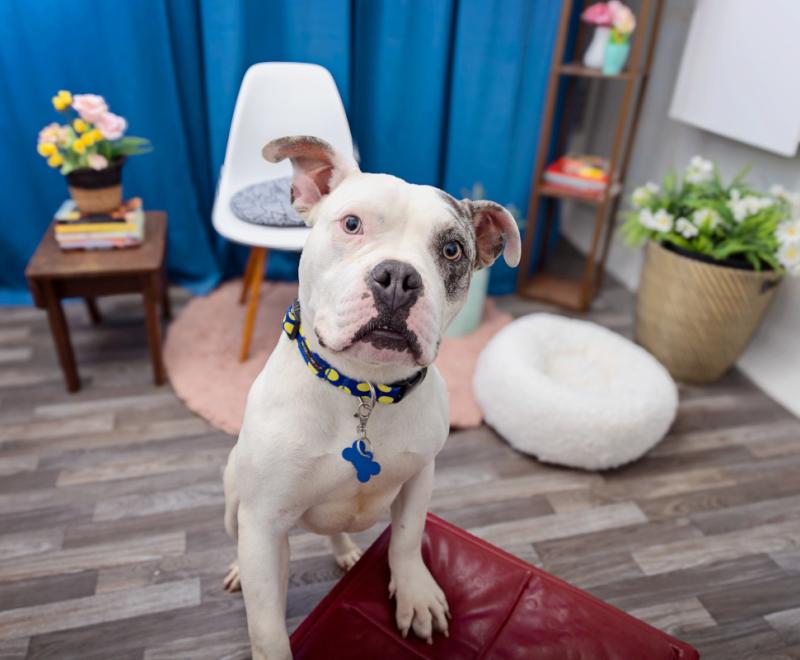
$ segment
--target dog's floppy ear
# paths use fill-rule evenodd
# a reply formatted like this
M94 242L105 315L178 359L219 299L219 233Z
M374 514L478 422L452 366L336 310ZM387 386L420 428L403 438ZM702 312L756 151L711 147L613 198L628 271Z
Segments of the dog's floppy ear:
M291 160L293 171L292 188L291 192L293 208L310 225L309 212L324 196L328 194L349 175L359 171L356 163L337 153L331 145L322 139L310 136L290 136L272 140L263 147L262 154L267 161L277 163L287 158Z
M505 260L508 265L514 267L518 265L521 257L521 241L518 227L513 215L502 206L492 201L463 199L462 203L471 216L476 236L476 268L488 267L497 259L502 251Z

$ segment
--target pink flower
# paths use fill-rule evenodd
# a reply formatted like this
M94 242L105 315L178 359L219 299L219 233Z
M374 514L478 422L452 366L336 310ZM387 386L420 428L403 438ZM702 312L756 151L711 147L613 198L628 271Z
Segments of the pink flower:
M38 143L55 143L62 144L68 137L68 130L67 128L56 123L52 123L40 130L38 137Z
M100 131L105 139L110 140L115 140L121 138L124 134L127 128L127 121L122 117L110 112L104 112L94 121L95 125Z
M620 10L627 7L619 0L610 0L607 2L607 6L612 18L612 22Z
M627 6L617 3L620 5L618 9L613 12L613 25L615 29L624 35L628 35L632 33L636 26L636 21L635 17L631 11Z
M105 157L100 154L95 153L87 155L87 160L89 167L95 170L100 170L105 169L108 165L108 161Z
M594 24L598 26L611 26L613 17L612 12L609 7L609 3L599 2L589 6L582 14L581 18L586 22Z
M72 106L78 113L83 120L90 123L95 123L102 115L108 111L108 105L103 97L95 94L82 94L74 96Z

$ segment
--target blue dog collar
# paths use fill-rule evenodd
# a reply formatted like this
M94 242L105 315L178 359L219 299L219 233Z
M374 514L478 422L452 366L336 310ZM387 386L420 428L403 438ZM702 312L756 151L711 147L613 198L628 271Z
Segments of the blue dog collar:
M316 353L312 351L305 337L300 316L300 310L299 301L295 301L287 310L283 320L283 329L289 338L296 341L299 353L311 372L317 377L359 399L370 398L373 391L378 403L385 404L398 403L423 381L428 369L424 368L408 379L389 384L372 383L351 378L342 373Z

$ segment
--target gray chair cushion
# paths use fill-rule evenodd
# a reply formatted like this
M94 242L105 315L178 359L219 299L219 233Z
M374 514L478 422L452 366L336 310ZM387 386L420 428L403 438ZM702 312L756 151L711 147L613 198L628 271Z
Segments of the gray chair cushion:
M253 184L244 188L233 195L230 201L230 207L234 214L241 220L255 224L277 227L288 227L303 226L304 222L291 206L290 197L291 177L286 177Z

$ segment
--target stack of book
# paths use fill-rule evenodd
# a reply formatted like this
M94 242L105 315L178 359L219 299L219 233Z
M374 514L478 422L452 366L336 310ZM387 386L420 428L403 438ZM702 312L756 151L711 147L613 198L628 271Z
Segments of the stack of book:
M543 177L546 182L564 189L572 190L583 193L600 194L608 187L608 163L605 159L595 156L580 155L582 156L564 156L558 159L546 168Z
M144 215L141 198L132 198L115 211L99 214L88 214L80 212L73 200L66 200L57 211L55 218L55 237L60 247L65 250L86 249L106 249L134 247L140 245L144 237Z

